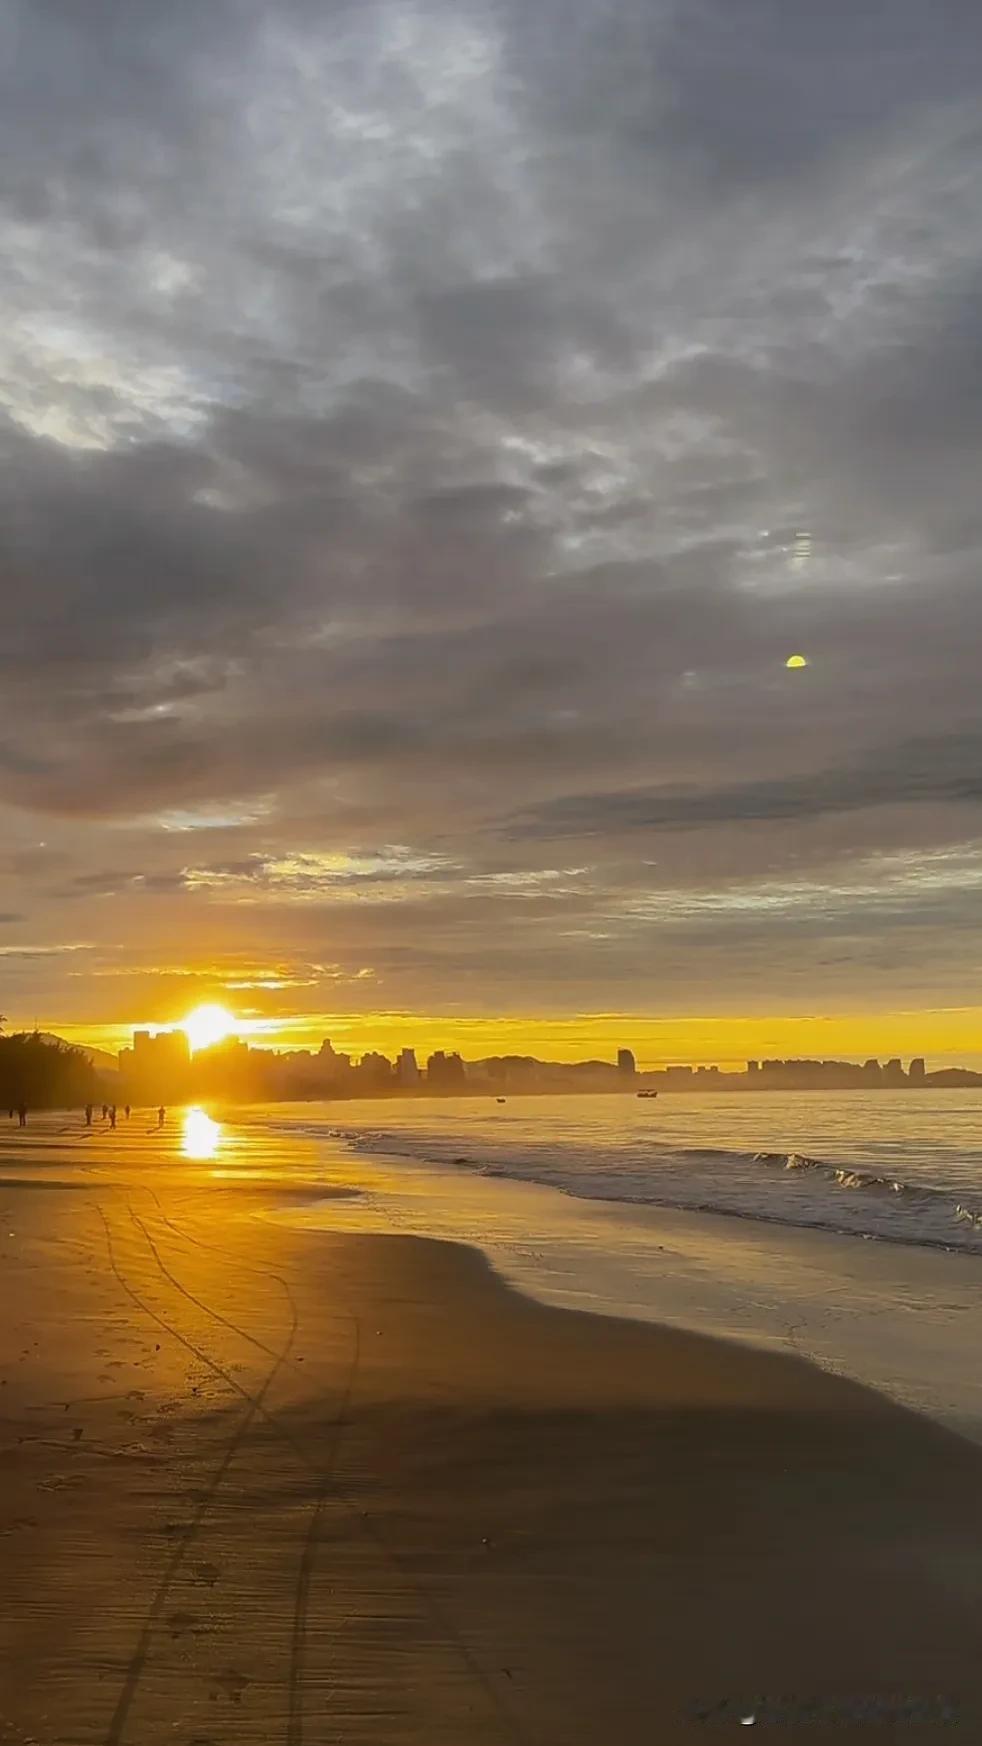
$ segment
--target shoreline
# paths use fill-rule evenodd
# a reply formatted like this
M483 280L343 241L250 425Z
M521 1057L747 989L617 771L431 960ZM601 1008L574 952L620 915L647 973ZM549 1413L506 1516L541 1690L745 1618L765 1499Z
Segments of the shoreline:
M611 1121L609 1099L597 1099L546 1120L533 1099L490 1114L458 1104L459 1126L444 1102L404 1111L372 1133L373 1107L325 1112L320 1137L421 1163L459 1165L566 1190L578 1198L717 1214L952 1251L982 1254L982 1153L976 1145L982 1106L977 1098L959 1100L953 1112L942 1113L939 1099L923 1099L912 1121L908 1099L893 1099L886 1122L899 1124L893 1145L890 1126L878 1130L880 1100L859 1094L834 1108L826 1100L788 1097L769 1107L766 1120L742 1098L706 1096L684 1105L665 1106L656 1118L634 1105L619 1104L619 1119ZM306 1105L293 1115L298 1127L306 1121Z
M793 1232L808 1232L837 1239L886 1245L914 1252L924 1251L982 1261L982 1246L976 1249L931 1238L912 1239L903 1235L880 1231L870 1232L829 1223L781 1218L762 1211L710 1205L685 1205L678 1202L650 1197L641 1198L585 1195L570 1187L553 1184L530 1177L511 1176L502 1170L493 1179L525 1184L559 1194L575 1201L634 1211L651 1211L658 1214L687 1215L698 1218L737 1220ZM390 1156L381 1144L377 1152L366 1149L362 1156L386 1159ZM403 1155L391 1155L413 1168L414 1160ZM425 1168L428 1162L421 1158L417 1161ZM471 1168L469 1161L461 1168Z
M471 1245L487 1258L501 1278L536 1302L697 1333L803 1357L831 1374L849 1376L982 1446L982 1376L974 1357L982 1341L982 1300L976 1276L957 1263L977 1259L969 1253L840 1236L812 1226L579 1197L553 1185L376 1154L272 1120L268 1109L251 1121L219 1124L214 1158L188 1158L185 1126L173 1119L162 1134L138 1118L110 1136L50 1122L0 1144L0 1183L87 1184L158 1182L158 1166L177 1177L167 1188L206 1187L218 1196L237 1185L273 1225L355 1232L398 1233Z
M869 1737L855 1704L886 1721L919 1703L921 1738L951 1740L950 1712L970 1737L982 1720L982 1675L976 1669L982 1458L971 1445L863 1388L795 1359L693 1334L542 1306L502 1283L481 1256L452 1242L325 1229L316 1242L263 1215L268 1184L222 1186L171 1165L117 1187L96 1179L52 1193L26 1183L1 1190L4 1313L0 1322L1 1646L20 1676L0 1715L22 1737L145 1746L157 1739L312 1742L328 1733L355 1742L488 1746L519 1740L546 1746L705 1740L707 1725L734 1725L747 1703L793 1706L775 1738L847 1741Z
M579 1197L559 1187L339 1148L333 1156L320 1148L321 1185L313 1184L287 1204L270 1197L269 1219L299 1229L393 1233L467 1243L483 1254L503 1280L535 1302L650 1325L661 1325L802 1357L830 1374L848 1376L982 1446L982 1378L973 1357L982 1339L982 1297L972 1252L875 1240L782 1221Z

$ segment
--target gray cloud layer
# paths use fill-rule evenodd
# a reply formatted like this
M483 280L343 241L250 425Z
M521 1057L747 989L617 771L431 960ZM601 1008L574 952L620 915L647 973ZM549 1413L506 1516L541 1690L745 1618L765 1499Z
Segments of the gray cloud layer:
M282 962L375 972L389 1004L557 1007L653 1003L745 999L750 970L771 1003L809 991L832 1004L877 998L942 1002L968 992L980 966L962 923L973 911L982 721L978 684L982 339L981 25L975 5L860 7L753 0L607 5L185 4L13 0L1 29L0 206L9 308L0 350L1 795L3 940L95 945L143 968L148 928L169 964L186 940L240 953L244 922ZM878 898L872 868L901 853L909 871Z

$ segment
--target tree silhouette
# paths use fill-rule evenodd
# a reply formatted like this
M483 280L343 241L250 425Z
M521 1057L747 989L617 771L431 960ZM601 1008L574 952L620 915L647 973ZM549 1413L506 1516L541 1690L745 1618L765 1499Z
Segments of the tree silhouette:
M20 1033L10 1036L0 1036L0 1107L15 1108L23 1104L30 1108L53 1108L80 1107L99 1098L101 1088L99 1079L87 1058L81 1051L59 1041L47 1040L34 1033Z

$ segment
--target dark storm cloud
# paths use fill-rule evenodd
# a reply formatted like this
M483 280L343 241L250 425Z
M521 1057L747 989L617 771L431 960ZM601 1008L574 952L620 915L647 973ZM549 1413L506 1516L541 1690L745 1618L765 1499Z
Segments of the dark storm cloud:
M445 926L459 965L502 981L495 917L527 918L512 976L539 999L603 1004L638 965L638 852L663 862L663 893L709 890L723 866L748 889L806 853L833 895L877 849L926 855L979 833L982 394L982 136L977 117L982 28L971 4L795 7L774 0L478 6L134 3L19 2L5 14L0 101L0 208L10 316L0 344L0 793L8 842L3 887L79 919L110 896L122 932L138 907L200 903L224 927L220 875L267 886L275 932L276 868L289 858L347 853L358 890L392 881L357 869L365 841L408 846L402 926ZM872 951L898 906L920 917L906 951L929 962L938 918L923 892L859 902L853 925ZM435 999L453 981L448 955L417 943L388 960L390 976ZM590 888L548 897L499 882L562 871L571 835L590 840ZM690 977L717 962L721 939L704 913L685 922ZM378 905L363 910L357 953L397 951ZM187 888L188 868L219 875L209 894Z
M779 820L797 820L819 815L908 802L962 802L978 805L982 798L982 738L978 736L902 742L865 761L859 767L824 770L790 780L759 781L720 789L669 789L649 793L623 792L566 795L540 809L538 814L513 826L517 834L572 835L697 828L704 825Z

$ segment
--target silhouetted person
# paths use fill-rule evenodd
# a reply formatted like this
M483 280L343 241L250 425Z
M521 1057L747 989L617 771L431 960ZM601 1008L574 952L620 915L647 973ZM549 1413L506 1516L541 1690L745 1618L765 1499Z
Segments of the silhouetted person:
M26 1128L27 1124L27 1105L21 1104L17 1111L20 1128Z
M112 1130L116 1130L117 1116L116 1106L111 1106L109 1110L109 1119Z
M92 1123L93 1105L90 1103L85 1106L85 1122L86 1126L90 1127Z
M14 1107L9 1107L9 1118L12 1122L15 1112Z
M164 1106L160 1106L158 1110L158 1127L163 1128L165 1121L166 1111Z
M129 1121L131 1114L131 1107L128 1102L124 1107L124 1114L127 1121Z
M105 1121L108 1115L108 1107L106 1103L103 1103L102 1108L102 1119Z

